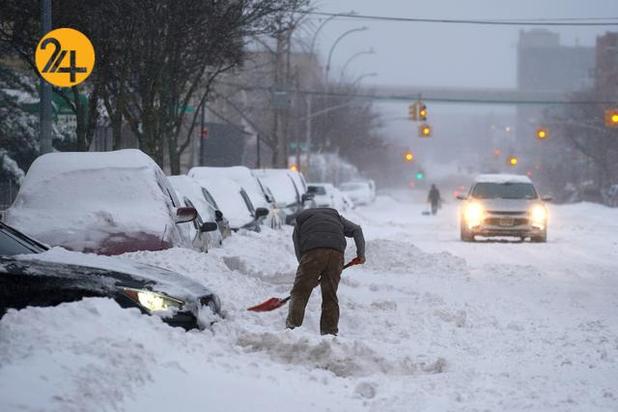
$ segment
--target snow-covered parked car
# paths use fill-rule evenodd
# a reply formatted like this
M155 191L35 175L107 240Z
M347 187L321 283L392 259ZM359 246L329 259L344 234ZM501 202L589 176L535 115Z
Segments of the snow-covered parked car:
M285 169L256 169L253 172L261 181L273 193L277 208L283 211L285 215L285 224L294 224L296 216L305 208L305 204L310 200L312 196L307 194L304 188L300 187L300 181L298 177L292 176L292 172Z
M344 183L339 187L341 191L347 195L352 201L356 205L366 205L370 203L374 200L375 196L375 189L372 189L372 186L369 181L353 181Z
M50 245L64 247L70 250L110 255L141 250L161 250L173 247L192 247L188 225L198 216L195 209L182 206L163 172L151 158L139 150L129 149L111 152L48 153L37 158L30 167L14 203L5 213L5 222Z
M205 187L215 200L220 210L229 222L230 228L234 231L241 229L245 229L260 232L260 218L268 215L269 210L261 207L255 208L245 190L237 183L233 180L225 177L209 178L200 178L196 177L194 178L201 186Z
M213 315L220 315L221 303L216 294L200 284L176 272L115 257L99 256L68 251L58 248L50 250L39 242L0 222L0 318L10 309L22 309L28 306L54 306L91 297L105 297L113 299L123 308L137 308L144 314L159 316L167 324L187 329L207 327L214 320Z
M528 176L503 174L488 174L478 176L467 195L461 195L457 198L464 201L460 208L460 236L462 241L474 241L476 236L493 237L497 236L518 237L523 240L528 237L534 242L547 242L548 210L545 202L550 201L551 197L541 197Z
M345 211L352 208L351 200L350 202L344 194L331 183L308 183L308 192L314 195L313 199L317 207L322 208L333 208L341 211Z
M168 176L168 179L175 190L178 197L187 207L193 207L197 210L198 215L191 228L191 236L194 248L205 252L210 248L222 246L223 237L217 222L223 219L222 213L217 211L206 199L203 188L193 179L185 175L178 176Z
M282 211L276 208L274 196L270 190L261 183L259 179L252 173L251 169L244 166L235 166L231 167L194 167L186 174L195 179L199 179L207 181L220 178L227 178L232 180L239 184L245 191L255 208L263 208L268 209L269 214L261 219L261 223L274 229L278 229L282 226L285 216Z
M297 171L288 170L289 175L291 176L299 192L304 208L316 207L313 200L313 196L308 189L308 185L304 176L301 172Z

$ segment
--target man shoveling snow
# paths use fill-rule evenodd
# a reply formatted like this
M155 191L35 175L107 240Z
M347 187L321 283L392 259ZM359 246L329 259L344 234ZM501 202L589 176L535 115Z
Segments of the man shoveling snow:
M291 298L286 327L292 329L302 325L305 309L313 288L319 283L321 288L322 298L322 312L320 322L320 330L322 335L329 334L336 335L338 332L339 308L337 296L337 290L344 264L344 254L346 247L346 237L353 237L356 245L357 255L354 264L361 264L365 262L365 243L362 230L360 226L342 217L335 209L325 208L303 210L296 218L296 224L293 235L294 247L299 264L291 294Z

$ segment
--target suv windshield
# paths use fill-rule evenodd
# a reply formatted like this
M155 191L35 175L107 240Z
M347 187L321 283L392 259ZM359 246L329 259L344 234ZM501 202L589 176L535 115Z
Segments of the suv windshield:
M504 199L536 199L538 196L532 184L528 183L477 183L474 188L471 194L472 197L478 199L493 199L497 198Z
M341 185L340 189L344 191L352 191L359 190L367 188L367 185L362 183L346 183Z

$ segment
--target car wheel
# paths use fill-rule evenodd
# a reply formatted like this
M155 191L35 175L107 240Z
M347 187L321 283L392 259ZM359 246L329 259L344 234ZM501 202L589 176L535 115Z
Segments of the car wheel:
M460 227L460 237L461 241L468 242L473 242L476 240L475 239L474 235L469 232L464 226L463 223Z
M547 229L545 229L541 235L531 237L531 241L537 243L546 243L547 241Z

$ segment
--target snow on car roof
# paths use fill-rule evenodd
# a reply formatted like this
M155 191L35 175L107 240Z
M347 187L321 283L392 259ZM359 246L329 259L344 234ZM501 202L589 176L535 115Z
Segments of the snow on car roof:
M79 170L79 171L108 168L119 169L135 169L149 167L159 169L158 165L147 155L141 151L136 149L126 149L122 150L107 152L59 152L49 153L39 157L34 161L32 167L36 166L37 176L43 176L50 177L64 173ZM28 178L32 179L32 174Z
M532 183L529 177L524 175L504 174L484 174L476 177L475 182L478 183L497 183L501 184L508 183Z
M244 166L234 166L230 167L194 167L186 174L192 178L205 180L212 179L216 179L220 177L228 178L238 183L246 192L255 207L261 207L270 208L268 204L256 176L252 173L250 169Z

